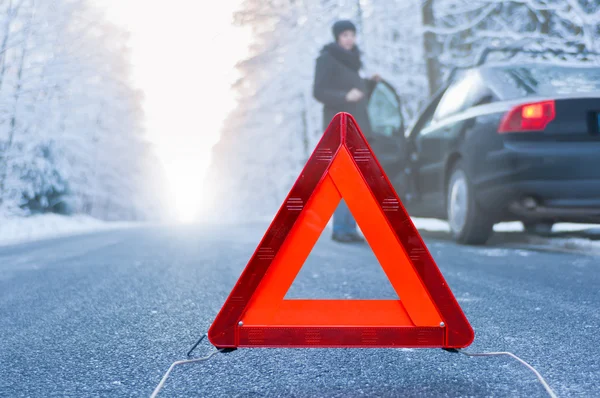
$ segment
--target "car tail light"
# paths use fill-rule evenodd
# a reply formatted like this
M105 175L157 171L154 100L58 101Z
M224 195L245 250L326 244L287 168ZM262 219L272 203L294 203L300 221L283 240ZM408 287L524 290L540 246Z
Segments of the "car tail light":
M546 101L519 105L509 111L504 117L498 129L499 133L538 131L543 131L546 127L555 117L555 101Z

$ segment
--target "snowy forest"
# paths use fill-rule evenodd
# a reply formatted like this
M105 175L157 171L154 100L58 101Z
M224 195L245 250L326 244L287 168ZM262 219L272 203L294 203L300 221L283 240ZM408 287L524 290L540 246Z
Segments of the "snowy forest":
M312 96L312 83L316 56L323 45L332 41L331 26L336 19L351 19L358 26L358 44L363 53L366 75L378 73L395 87L403 102L405 118L410 123L428 98L442 83L451 67L473 65L485 48L515 46L531 50L550 49L572 53L600 50L600 3L596 0L289 0L245 0L236 14L235 23L250 28L253 35L249 56L237 65L240 77L234 87L238 105L226 120L220 141L214 148L212 164L207 176L207 192L221 219L269 219L275 214L323 132L321 128L321 106ZM561 56L554 61L551 55L544 57L551 62L591 62L580 57Z
M23 216L40 213L83 214L106 220L136 220L152 218L164 206L156 183L162 179L162 173L151 147L144 137L142 94L134 89L130 81L130 63L126 32L108 22L103 14L88 0L0 0L0 165L0 215Z

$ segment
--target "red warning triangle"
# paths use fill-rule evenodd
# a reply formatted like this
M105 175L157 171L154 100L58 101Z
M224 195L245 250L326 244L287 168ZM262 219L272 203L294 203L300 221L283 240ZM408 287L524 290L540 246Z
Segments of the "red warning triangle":
M350 114L339 113L332 121L266 233L208 332L209 341L218 348L253 347L397 347L464 348L474 340L474 332L355 121ZM395 300L353 300L283 299L342 198L346 202L399 298Z

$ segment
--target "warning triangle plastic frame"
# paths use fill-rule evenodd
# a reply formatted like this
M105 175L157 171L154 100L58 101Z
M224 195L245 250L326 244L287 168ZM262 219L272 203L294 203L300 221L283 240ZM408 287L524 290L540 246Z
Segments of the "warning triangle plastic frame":
M334 117L210 328L208 334L211 343L219 348L258 347L363 347L463 348L471 344L474 338L473 330L357 124L351 114L341 113ZM394 300L283 299L342 198L346 202L399 298Z

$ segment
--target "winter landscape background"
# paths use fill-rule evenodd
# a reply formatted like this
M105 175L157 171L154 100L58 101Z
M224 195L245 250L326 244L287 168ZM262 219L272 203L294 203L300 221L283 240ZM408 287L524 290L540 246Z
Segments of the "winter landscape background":
M112 24L87 1L65 0L2 0L0 7L0 216L24 216L41 213L85 214L104 220L142 220L154 218L166 204L161 196L160 183L163 178L160 166L150 144L144 137L144 117L141 107L143 93L132 88L130 81L130 63L126 32Z
M332 40L330 25L339 18L348 18L357 23L367 74L378 73L395 86L403 101L405 117L410 121L452 67L474 64L485 47L517 46L531 50L554 49L577 53L600 50L600 3L593 0L243 0L238 10L231 10L234 23L251 31L251 47L237 65L238 79L231 89L238 103L223 122L220 140L213 150L209 170L198 170L198 178L189 184L203 184L202 216L225 221L272 218L321 135L321 105L311 96L315 59L321 47ZM161 220L173 204L167 193L167 176L146 133L143 91L131 84L131 55L126 27L114 25L90 0L0 0L0 219L52 213L85 216L111 221ZM553 57L552 62L597 62L594 56ZM198 106L197 119L213 110ZM190 127L190 134L202 134L201 124ZM207 63L220 53L204 53ZM169 79L167 74L156 79Z
M206 186L206 195L212 195L213 214L234 220L272 217L281 204L321 135L321 105L312 98L312 82L316 57L323 45L333 40L329 28L337 18L349 18L358 25L358 43L364 54L366 74L378 73L395 86L404 103L404 113L409 122L452 67L474 64L485 47L517 46L533 50L547 49L564 50L570 52L599 51L600 3L593 0L300 0L263 1L246 0L236 15L236 23L252 28L253 38L249 56L238 64L241 75L234 88L239 104L226 120L220 141L215 148ZM557 62L588 62L579 57L548 57Z

